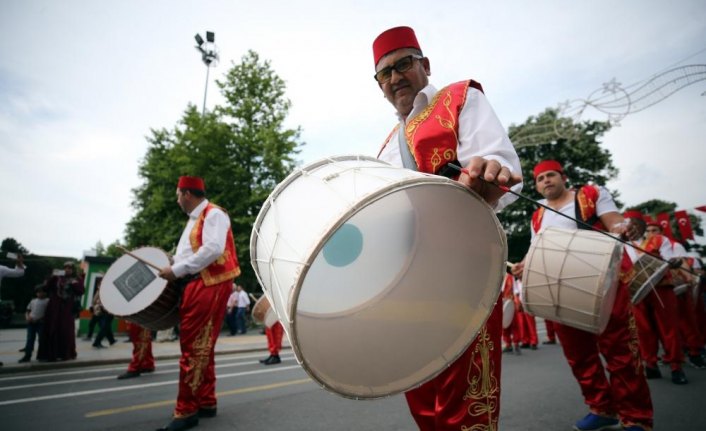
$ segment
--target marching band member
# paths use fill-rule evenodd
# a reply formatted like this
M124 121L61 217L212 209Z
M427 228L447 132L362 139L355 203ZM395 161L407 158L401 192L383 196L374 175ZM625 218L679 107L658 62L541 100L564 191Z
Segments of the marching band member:
M643 371L638 350L638 338L626 284L630 276L631 262L623 252L620 279L610 320L605 330L598 335L555 322L554 326L565 356L580 387L590 412L573 426L576 431L619 429L634 430L650 430L653 422L653 411L649 389ZM604 188L588 185L575 189L568 189L566 185L567 177L560 162L545 159L534 167L535 188L545 198L540 202L572 218L576 216L584 222L596 228L622 234L625 230L625 225L609 192ZM554 226L569 229L584 228L575 222L540 207L532 216L531 229L533 239L543 227ZM516 265L514 272L517 276L524 270L524 261ZM601 356L605 359L606 367L601 360Z
M117 376L119 380L138 377L143 373L149 373L154 371L155 367L155 362L152 351L152 334L150 330L135 323L128 323L128 336L133 345L132 358L128 366L127 371Z
M677 302L671 274L667 273L657 285L642 301L635 305L634 310L640 341L640 351L645 364L645 371L648 379L661 378L661 373L657 365L658 341L661 340L665 352L664 361L670 364L672 381L675 385L688 383L682 368L684 357L678 331ZM630 224L637 228L631 239L637 245L649 253L660 257L665 260L673 259L673 248L668 238L660 234L661 229L657 223L651 223L648 227L641 216L634 215L630 219ZM673 260L675 267L680 266L680 261Z
M509 327L503 329L502 337L504 344L503 353L510 353L514 351L516 355L521 355L520 345L522 341L522 327L517 313L520 312L520 306L519 297L516 293L517 284L513 275L508 273L506 275L502 295L503 300L513 301L514 306L513 317L512 321Z
M172 420L160 430L174 431L188 429L198 425L199 417L215 417L217 410L217 402L215 394L215 383L214 348L221 329L233 281L240 273L229 217L225 211L207 200L205 196L205 185L202 178L182 175L179 179L176 193L178 205L189 217L178 244L173 264L162 269L159 274L165 280L185 284L179 309L180 323L180 344L181 350L179 386L177 401Z
M481 197L498 211L516 198L481 180L521 187L521 170L518 157L503 127L483 94L480 84L471 80L454 83L440 90L429 84L430 61L422 52L413 29L406 27L396 27L381 33L373 42L375 73L374 77L383 94L396 110L398 123L383 145L378 157L396 166L402 166L423 172L444 175L447 163L454 161L466 167L470 174L461 174L458 180L478 193ZM502 316L500 295L491 315L467 350L445 370L432 380L405 394L411 413L421 430L451 429L496 429L499 414Z

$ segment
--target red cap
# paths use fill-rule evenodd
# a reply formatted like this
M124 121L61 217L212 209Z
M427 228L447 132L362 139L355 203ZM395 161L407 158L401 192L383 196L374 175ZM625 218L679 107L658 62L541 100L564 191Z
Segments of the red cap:
M627 219L632 218L639 219L643 219L643 214L638 210L627 210L623 213L623 217Z
M185 176L181 176L179 179L177 188L182 189L191 189L203 191L205 192L205 184L203 179L199 177Z
M373 52L375 65L377 65L380 59L387 54L395 50L405 48L415 48L421 51L421 49L413 29L409 27L403 26L389 29L380 34L373 42Z
M662 226L660 222L654 219L649 215L644 215L643 218L646 223L647 226L655 226L660 228L661 230L662 228Z
M534 178L543 173L549 171L556 171L562 174L564 173L562 165L558 162L553 160L545 160L538 163L534 168Z

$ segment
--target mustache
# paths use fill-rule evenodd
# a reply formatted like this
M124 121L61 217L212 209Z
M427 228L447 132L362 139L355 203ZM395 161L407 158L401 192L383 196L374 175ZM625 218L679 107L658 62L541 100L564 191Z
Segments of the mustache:
M398 81L396 84L391 85L391 87L390 88L393 93L402 88L410 86L409 82L408 81L403 79L403 80Z

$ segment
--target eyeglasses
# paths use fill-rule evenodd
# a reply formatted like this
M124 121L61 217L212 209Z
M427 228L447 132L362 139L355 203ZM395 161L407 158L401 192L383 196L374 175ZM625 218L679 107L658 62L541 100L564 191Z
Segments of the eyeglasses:
M384 68L379 71L374 75L374 79L381 84L386 82L391 79L392 71L393 69L399 73L403 73L411 69L413 65L413 60L420 60L425 57L413 54L402 58L397 61L392 65Z

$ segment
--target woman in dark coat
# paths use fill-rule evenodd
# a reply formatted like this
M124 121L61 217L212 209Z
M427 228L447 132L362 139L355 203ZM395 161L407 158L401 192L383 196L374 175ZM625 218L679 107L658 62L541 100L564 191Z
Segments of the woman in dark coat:
M49 298L49 302L46 311L43 332L37 355L37 360L48 361L76 359L76 342L74 301L82 296L84 292L83 279L76 275L73 263L67 261L64 265L64 275L54 275L47 281L46 290Z

